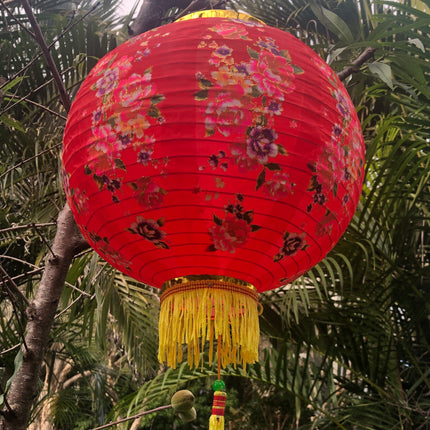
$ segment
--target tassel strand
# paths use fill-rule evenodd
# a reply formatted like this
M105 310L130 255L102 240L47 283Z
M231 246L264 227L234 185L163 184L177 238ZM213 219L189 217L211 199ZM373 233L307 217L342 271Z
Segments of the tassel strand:
M182 357L182 345L187 344L187 359L190 367L197 367L206 341L209 341L209 365L212 361L214 340L218 339L221 366L226 367L230 362L235 366L240 362L246 370L246 364L255 362L258 358L259 326L258 317L258 295L255 289L248 285L236 284L228 280L210 278L205 280L182 281L178 284L170 286L161 294L161 309L159 323L159 353L158 357L161 362L166 361L169 367L175 368Z

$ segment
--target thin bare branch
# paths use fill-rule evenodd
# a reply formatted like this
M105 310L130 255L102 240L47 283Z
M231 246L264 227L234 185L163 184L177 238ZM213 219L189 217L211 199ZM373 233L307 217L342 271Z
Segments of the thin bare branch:
M83 20L97 8L101 4L98 2L90 10L75 21L71 22L47 47L49 49L53 47L56 43L76 25ZM8 80L0 84L0 90L10 82L17 77L25 72L29 68L42 56L43 56L43 52L39 52L36 56L31 59L24 67L17 72Z
M63 144L61 143L57 144L52 146L53 147L48 148L29 158L22 161L14 166L10 168L0 175L0 179L1 179L9 173L19 167L33 160L43 154L51 151L56 148L60 147Z
M32 32L24 25L17 19L15 17L13 14L13 12L11 11L3 0L0 0L0 3L9 15L14 22L23 30L30 35L31 38L35 38L35 36L33 32Z
M19 348L21 345L22 344L17 344L12 347L7 349L8 350L4 350L0 352L0 355L3 355L8 353L14 350Z
M13 277L12 279L15 281L19 280L19 279L27 277L31 275L34 275L43 271L44 269L44 267L40 267L40 268L29 271Z
M17 276L13 278L15 280L21 277L27 276L31 274L37 273L45 270L45 266L39 267L33 264L19 258L2 254L4 255L0 255L0 258L8 259L22 263L34 268L34 270ZM66 286L71 288L83 295L91 296L90 294L83 291L78 288L69 282L65 282ZM81 236L82 242L79 246L79 249L89 248L89 246ZM83 253L81 254L77 253L73 258L83 255Z
M81 292L83 293L74 300L64 309L55 316L56 320L58 318L66 312L77 302L83 297L86 296L90 296L90 301L91 301L95 298L95 294L91 295L85 292Z
M146 411L142 412L133 416L121 419L92 429L93 430L100 430L111 427L118 424L131 420L136 419L145 415L163 410L169 409L173 407L170 405L164 405L166 406L162 406Z
M32 226L35 230L38 235L42 240L45 244L49 250L51 254L54 259L57 259L57 257L53 251L49 243L44 236L39 230L36 224L33 223Z
M64 107L67 112L69 112L71 105L71 101L69 96L66 90L60 74L56 66L49 49L46 43L42 33L39 25L35 17L32 9L30 5L27 0L21 0L21 3L27 15L31 25L35 34L35 39L41 48L43 52L45 58L47 62L48 67L54 78L56 84L59 91L61 100Z
M0 230L0 234L1 234L13 231L25 230L33 228L42 228L51 226L56 225L56 222L52 222L48 223L42 223L38 224L32 223L25 225L21 225L10 227L3 229Z
M12 293L17 296L29 307L30 303L23 293L21 291L14 281L9 275L2 265L0 265L0 271L6 279L7 280L9 284L13 289Z
M22 307L21 310L17 309L20 302L16 300L16 298L21 299L25 303L28 309L29 304L28 300L21 292L18 287L1 265L0 266L0 271L2 274L2 284L8 295L12 306L12 311L15 316L17 323L19 327L19 335L22 339L22 343L25 349L28 351L28 349L24 333L25 333L25 328L23 324L19 314L23 312ZM7 281L6 283L3 279L3 276ZM12 290L8 287L11 286Z
M376 50L376 48L372 48L368 47L359 57L352 62L350 66L345 67L343 70L338 73L337 74L338 78L342 81L354 73L358 72L360 67L367 61L373 57Z
M60 118L60 119L67 120L67 117L64 116L57 112L28 98L28 95L21 97L7 95L6 97L12 99L18 99L17 101L0 112L0 115L5 113L12 108L23 101L27 103L37 107L48 112L49 113Z

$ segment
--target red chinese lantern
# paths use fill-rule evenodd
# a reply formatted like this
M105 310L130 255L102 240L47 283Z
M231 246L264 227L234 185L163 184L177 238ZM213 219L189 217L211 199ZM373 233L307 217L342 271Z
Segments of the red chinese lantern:
M329 66L299 40L282 31L228 11L224 11L217 16L183 20L147 32L128 41L101 59L81 86L71 109L64 137L63 163L65 188L70 206L86 240L107 261L121 271L147 284L163 289L161 302L159 359L174 367L182 358L182 346L187 343L189 365L197 365L205 342L209 341L211 361L215 339L220 364L254 362L258 357L258 292L283 286L306 272L331 250L345 230L358 204L363 176L364 147L359 121L345 89Z

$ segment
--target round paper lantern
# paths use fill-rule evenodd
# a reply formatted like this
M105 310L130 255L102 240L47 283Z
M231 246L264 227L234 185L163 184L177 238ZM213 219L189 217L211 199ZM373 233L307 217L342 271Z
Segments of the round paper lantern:
M84 81L72 106L65 131L63 157L65 189L70 206L86 240L111 265L142 282L162 289L161 302L159 359L174 367L182 358L182 344L187 343L189 365L198 364L205 341L209 341L212 359L214 340L222 364L255 362L258 350L258 292L286 285L316 264L331 250L345 230L355 210L361 191L364 149L360 125L350 98L336 75L318 55L292 35L249 19L236 19L233 12L223 11L221 16L188 19L163 26L131 39L102 58Z

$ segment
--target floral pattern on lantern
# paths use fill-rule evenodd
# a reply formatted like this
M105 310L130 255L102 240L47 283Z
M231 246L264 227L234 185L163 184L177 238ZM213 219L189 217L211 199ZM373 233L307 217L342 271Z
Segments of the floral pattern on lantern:
M88 156L89 162L85 166L85 173L92 176L100 190L106 189L111 193L113 202L119 203L123 179L127 170L122 158L123 151L131 146L136 153L136 161L144 165L153 164L152 155L154 151L154 137L147 134L146 130L156 122L160 123L164 120L157 106L165 97L160 94L156 94L156 87L152 82L151 66L142 73L128 73L132 67L133 57L126 55L119 58L114 54L94 67L92 74L99 79L90 87L100 102L92 114L92 125L91 129L95 144L88 147ZM137 192L137 199L141 205L145 199L142 193ZM156 200L160 201L163 191L158 188L160 194ZM150 50L146 49L144 56L150 55ZM136 183L131 183L132 187L140 188ZM151 182L152 190L158 187ZM147 199L154 200L147 194Z
M241 141L236 141L231 150L231 154L242 172L257 169L262 165L263 169L257 179L257 188L263 185L266 168L273 171L281 169L278 164L270 161L279 154L286 155L286 149L276 142L278 136L274 128L273 116L282 113L282 102L287 94L294 90L294 75L304 72L298 67L291 64L291 58L287 51L279 49L272 38L258 39L254 47L247 46L248 60L243 62L243 52L240 59L236 59L233 49L225 44L220 47L215 41L199 43L199 48L209 48L213 50L208 62L216 70L210 70L210 77L199 71L196 76L200 89L195 95L195 99L204 103L206 107L206 136L211 136L218 132L227 137L234 131L245 138ZM231 34L238 34L230 24L227 32L224 27L216 26L209 29L231 40ZM248 33L243 27L240 35L245 38ZM205 38L209 41L211 37L209 33Z
M69 117L64 140L64 183L71 208L87 240L109 263L146 283L159 287L168 280L179 276L196 274L223 275L239 278L262 291L290 282L322 259L343 233L358 202L363 172L364 148L358 119L348 94L329 66L312 51L291 35L259 23L223 18L206 18L169 24L131 39L99 61L81 87Z
M225 208L226 215L224 219L221 219L214 214L213 219L215 225L210 228L209 231L213 244L209 245L207 249L209 251L214 251L219 250L234 253L237 247L245 245L249 235L252 232L258 231L261 227L255 224L251 224L253 220L253 210L245 211L242 205L243 195L237 194L235 204L229 203Z

